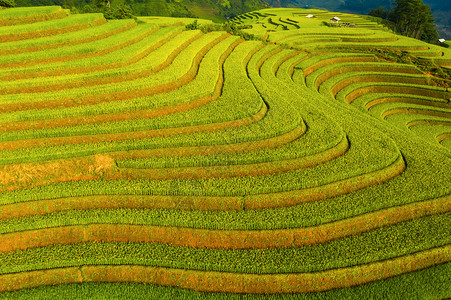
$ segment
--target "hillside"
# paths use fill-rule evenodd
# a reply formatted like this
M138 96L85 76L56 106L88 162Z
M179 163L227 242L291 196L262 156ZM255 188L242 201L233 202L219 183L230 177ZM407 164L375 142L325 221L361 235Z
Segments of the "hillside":
M451 267L451 50L394 34L363 16L304 9L265 9L247 13L232 20L227 26L250 40L221 31L208 32L212 22L200 21L200 29L185 30L191 19L156 17L106 21L102 14L72 14L58 6L0 9L0 299L363 299L441 299L450 297ZM341 19L338 26L328 20L335 16Z
M158 16L181 17L197 17L212 20L218 22L223 22L236 16L244 13L268 7L268 4L262 0L171 0L167 1L163 0L110 0L112 8L118 7L124 4L130 6L135 16ZM15 0L16 4L21 7L38 6L61 5L67 8L74 8L81 12L94 12L96 9L96 1L74 0Z
M161 16L184 17L195 17L208 19L218 22L223 22L236 16L251 11L266 8L270 6L277 8L279 7L298 8L321 9L331 11L337 11L354 14L368 14L371 10L380 7L387 9L391 9L392 5L392 1L386 0L347 0L341 1L319 0L245 0L240 1L234 0L171 0L167 1L161 0L110 0L112 7L117 7L123 4L130 6L133 10L133 14L137 16ZM432 0L424 0L424 3L431 7L437 28L441 37L450 40L451 38L451 7L446 1ZM15 0L18 6L23 7L38 6L61 5L67 8L75 8L81 12L94 12L95 8L95 1L77 0Z

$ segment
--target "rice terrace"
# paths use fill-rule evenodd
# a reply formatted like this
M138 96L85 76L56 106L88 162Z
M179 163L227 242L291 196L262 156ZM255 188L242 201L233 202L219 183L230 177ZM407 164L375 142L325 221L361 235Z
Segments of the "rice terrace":
M106 20L101 13L74 14L57 6L0 9L0 299L350 299L442 299L451 297L451 49L398 35L367 16L303 9L271 8L245 13L226 23L240 35L217 29L211 21L161 17L140 17L136 19ZM334 16L341 20L336 24L331 23Z

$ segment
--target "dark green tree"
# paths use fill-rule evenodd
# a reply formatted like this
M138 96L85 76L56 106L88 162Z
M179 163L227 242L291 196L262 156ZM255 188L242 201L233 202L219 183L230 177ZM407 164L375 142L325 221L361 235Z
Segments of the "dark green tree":
M387 9L385 9L381 6L380 6L376 9L372 9L368 14L368 15L381 18L382 19L388 20L391 19L391 10Z
M0 7L15 7L16 5L14 1L15 0L0 0Z
M117 19L128 19L133 18L132 11L132 9L127 5L122 5L114 9L114 17Z
M126 19L133 18L132 11L132 9L128 6L123 4L118 7L111 8L110 6L106 6L103 12L105 18L108 19Z
M439 36L435 28L434 20L429 6L425 5L421 0L395 0L395 6L392 12L392 20L396 25L396 32L406 36L422 40L433 43L437 40Z

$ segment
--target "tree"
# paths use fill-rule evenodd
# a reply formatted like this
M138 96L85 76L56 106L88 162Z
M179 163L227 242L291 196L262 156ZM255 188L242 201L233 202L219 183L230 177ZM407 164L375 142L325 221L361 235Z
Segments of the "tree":
M385 9L381 6L380 6L376 9L372 9L368 14L368 15L381 18L382 19L388 20L391 19L391 10Z
M16 5L14 1L15 0L0 0L0 7L15 7Z
M107 19L126 19L133 18L132 11L130 7L125 5L121 5L120 7L114 8L106 7L104 11L104 17Z
M110 8L110 4L109 0L93 0L93 2L92 4L94 5L95 9L97 12L101 12L105 10L106 8Z
M437 40L439 36L435 28L434 20L429 6L425 5L421 0L395 0L395 6L392 12L392 20L396 25L396 32L406 36L422 40L433 43Z
M363 0L345 0L344 3L344 8L354 11L359 12L361 12L365 10L367 6L366 5Z

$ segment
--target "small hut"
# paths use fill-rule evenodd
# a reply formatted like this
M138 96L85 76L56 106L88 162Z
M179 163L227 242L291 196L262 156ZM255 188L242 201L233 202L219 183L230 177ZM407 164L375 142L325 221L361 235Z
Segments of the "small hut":
M330 19L330 23L335 24L337 24L341 19L337 17L334 17Z
M311 14L310 14L305 17L309 18L315 18L315 16Z
M445 42L447 40L443 39L438 39L439 44L441 44Z

